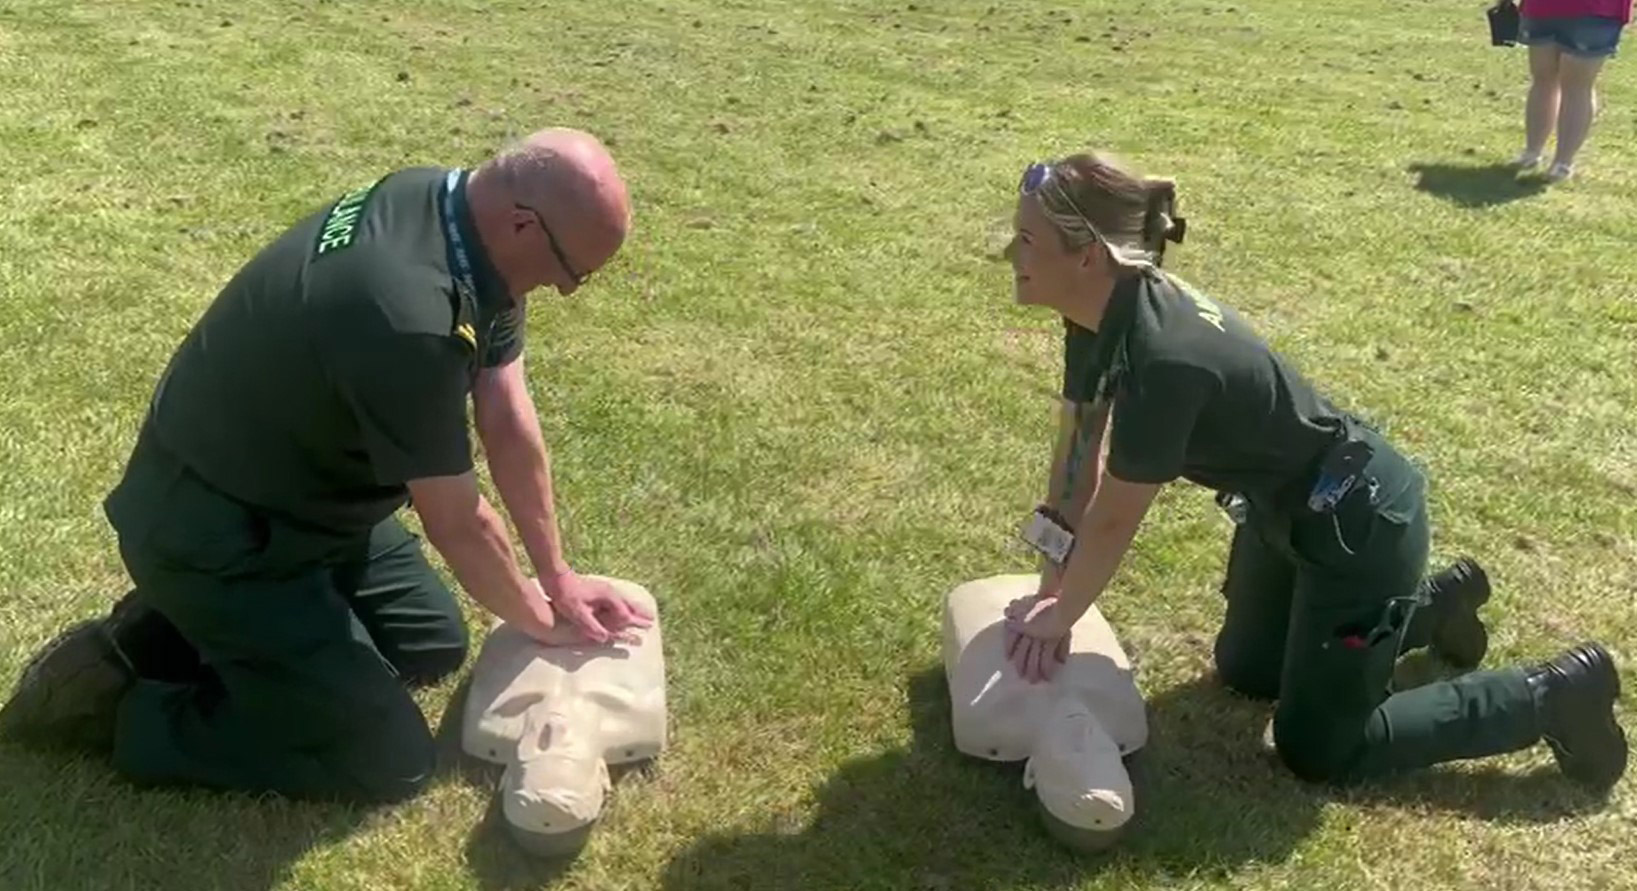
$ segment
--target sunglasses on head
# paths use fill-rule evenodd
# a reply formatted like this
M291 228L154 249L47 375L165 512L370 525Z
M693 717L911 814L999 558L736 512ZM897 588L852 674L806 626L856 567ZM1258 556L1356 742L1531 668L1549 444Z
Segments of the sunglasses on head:
M1029 165L1022 174L1019 185L1019 194L1029 196L1038 195L1043 187L1050 185L1055 193L1081 221L1097 241L1106 243L1106 239L1073 200L1069 193L1055 173L1056 167L1053 163L1037 162Z
M535 217L557 262L577 287L583 284L589 278L590 273L580 273L576 272L561 249L551 230L539 212L532 207L517 202L514 206L518 209L527 211Z

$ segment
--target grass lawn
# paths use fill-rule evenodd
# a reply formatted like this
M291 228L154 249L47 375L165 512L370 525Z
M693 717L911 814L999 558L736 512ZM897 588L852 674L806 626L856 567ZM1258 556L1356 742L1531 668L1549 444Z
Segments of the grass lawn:
M1033 565L1013 531L1043 490L1060 360L1057 320L1010 305L1010 274L996 259L1019 169L1030 160L1098 144L1180 181L1191 232L1167 263L1220 301L1237 307L1339 402L1372 416L1432 478L1435 560L1473 552L1491 568L1492 666L1542 658L1589 636L1607 641L1637 690L1637 299L1636 67L1618 58L1604 75L1605 107L1573 182L1546 190L1495 168L1521 148L1524 51L1489 48L1481 4L1292 0L1060 3L1037 0L693 0L566 2L8 0L0 6L0 145L8 170L0 226L0 686L10 689L28 654L66 622L110 605L126 584L99 501L118 476L155 379L172 348L238 264L295 217L396 165L477 162L505 139L551 123L586 127L609 140L634 190L638 229L619 261L572 301L536 297L529 320L530 376L554 453L566 538L576 567L642 581L660 597L668 645L673 745L651 773L626 778L583 857L558 869L517 854L489 817L493 775L454 758L425 797L376 811L127 788L102 765L0 749L0 890L175 889L1054 888L1637 888L1637 796L1629 779L1603 804L1566 788L1543 748L1343 793L1302 786L1257 749L1269 708L1230 696L1210 676L1228 524L1201 490L1167 491L1103 606L1137 661L1153 724L1138 824L1122 849L1098 860L1073 859L1043 837L1016 769L971 762L952 750L938 648L940 597L963 580ZM420 697L435 726L458 687L454 680Z

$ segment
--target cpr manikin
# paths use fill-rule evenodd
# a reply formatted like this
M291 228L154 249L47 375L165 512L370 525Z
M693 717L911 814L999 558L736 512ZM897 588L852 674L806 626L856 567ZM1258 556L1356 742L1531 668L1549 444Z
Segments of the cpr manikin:
M506 766L498 791L505 820L517 841L532 853L550 856L571 854L582 848L603 808L610 785L608 766L646 760L658 755L666 743L665 673L657 608L651 593L632 582L604 578L618 593L656 617L650 628L636 629L637 643L590 646L546 646L501 622L489 634L476 661L463 717L463 748L469 755Z
M1143 746L1147 738L1146 706L1133 680L1130 663L1107 622L1094 606L1073 626L1069 656L1049 682L1028 683L1006 659L1004 609L1015 599L1035 594L1040 580L1036 575L1002 575L969 582L951 590L945 602L943 652L952 706L953 735L958 750L974 757L1003 762L1025 761L1023 785L1036 793L1047 830L1069 846L1092 851L1115 843L1135 810L1131 782L1122 758Z

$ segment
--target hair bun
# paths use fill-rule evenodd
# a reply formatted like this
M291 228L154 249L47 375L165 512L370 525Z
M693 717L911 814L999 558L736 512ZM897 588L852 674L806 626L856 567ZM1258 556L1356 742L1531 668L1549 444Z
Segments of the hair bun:
M1186 229L1186 220L1175 215L1176 193L1176 181L1168 177L1149 177L1142 182L1146 195L1146 209L1144 225L1144 238L1155 245L1162 241L1181 242Z

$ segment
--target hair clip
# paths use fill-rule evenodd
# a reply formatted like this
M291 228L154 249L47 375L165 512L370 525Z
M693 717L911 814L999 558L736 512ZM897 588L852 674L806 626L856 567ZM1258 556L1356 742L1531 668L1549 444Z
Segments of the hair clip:
M1167 229L1164 236L1166 240L1179 244L1183 242L1186 233L1187 225L1187 220L1183 217L1171 217L1171 224Z

